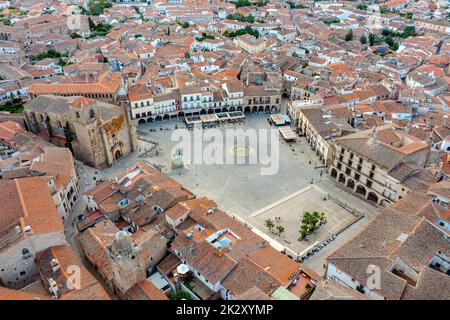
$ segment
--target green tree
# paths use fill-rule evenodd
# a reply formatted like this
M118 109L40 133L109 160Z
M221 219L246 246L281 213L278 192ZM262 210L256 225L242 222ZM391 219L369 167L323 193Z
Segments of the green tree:
M285 232L285 228L281 225L277 225L276 227L278 235L280 236Z
M390 35L391 35L392 31L386 28L383 28L381 34L386 37Z
M181 25L181 27L185 29L190 27L190 26L189 22L182 22Z
M186 59L190 59L191 57L190 53L189 52L185 52L184 57Z
M170 300L191 300L191 297L189 293L184 291L181 291L181 290L171 295L170 296Z
M349 31L345 37L345 41L352 41L353 39L353 34L352 30L349 30Z
M274 222L270 219L266 219L265 222L265 226L270 230L268 231L272 231L272 230L275 226Z
M327 219L326 221L325 213L316 211L311 211L313 212L305 212L302 220L302 224L299 230L300 233L303 238L315 230L319 228L321 224L326 223Z
M415 36L416 35L415 28L414 26L407 26L400 35L400 37L405 38L407 38L411 36Z
M375 44L375 39L376 41L375 35L371 33L370 35L369 33L369 42L370 46L374 46Z
M113 6L112 5L111 3L106 1L107 0L90 0L88 3L88 7L87 14L91 16L98 16L102 14L105 8L109 8Z
M367 7L368 9L367 5L363 4L359 4L359 6L358 4L356 8L358 8L356 9L367 11Z
M309 230L308 225L304 224L300 227L300 230L299 231L302 237L303 238L304 238L309 234Z
M366 36L362 35L360 38L360 43L362 44L366 44L367 43L367 39Z

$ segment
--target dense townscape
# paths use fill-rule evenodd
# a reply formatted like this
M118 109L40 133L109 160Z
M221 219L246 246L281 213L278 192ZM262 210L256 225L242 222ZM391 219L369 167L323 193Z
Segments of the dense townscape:
M311 0L64 0L0 0L0 245L0 300L411 300L450 300L450 2L445 0L361 0L333 1ZM183 162L181 152L170 138L177 129L195 132L200 128L218 133L231 129L275 131L278 159L277 172L267 177L259 173L259 164L213 165ZM234 159L248 159L259 152L241 144L223 150Z

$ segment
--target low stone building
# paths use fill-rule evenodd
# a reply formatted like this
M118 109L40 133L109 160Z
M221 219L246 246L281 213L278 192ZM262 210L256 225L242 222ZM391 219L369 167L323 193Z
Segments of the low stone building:
M411 189L415 188L414 184L429 182L431 178L424 168L430 153L430 149L427 143L403 131L395 129L392 123L335 139L331 153L329 172L332 177L352 191L370 201L382 205L397 201L407 194L409 182L411 182ZM411 179L417 180L413 184Z
M266 112L273 111L271 112L279 111L281 106L281 93L279 90L267 88L267 90L265 86L249 86L244 88L244 97L243 101L244 105L244 111L249 112L266 111Z
M307 141L318 156L323 165L328 165L329 159L329 149L332 139L358 131L348 123L353 113L345 106L336 106L338 107L326 108L308 108L300 109L298 116L298 126L300 134L305 135Z

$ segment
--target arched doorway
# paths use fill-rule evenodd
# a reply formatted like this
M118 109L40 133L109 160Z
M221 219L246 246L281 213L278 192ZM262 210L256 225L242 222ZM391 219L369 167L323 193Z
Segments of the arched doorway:
M114 156L115 156L115 160L116 160L120 159L122 155L120 150L116 150Z
M230 107L229 111L231 112L235 111L235 108L234 107Z
M181 110L178 114L178 117L183 117L184 116L184 112L182 111Z
M146 124L146 123L145 119L141 119L138 121L138 125Z
M244 108L244 112L247 113L251 111L250 107L248 106Z
M265 108L265 112L270 112L270 106L266 106Z
M162 117L158 115L158 116L155 117L155 121L162 121Z
M163 119L166 120L170 119L170 116L168 114L164 114Z
M242 113L242 107L237 107L236 109L237 111L241 111Z
M261 105L258 109L259 112L263 112L264 111L264 107L262 106Z
M354 183L353 179L348 179L347 183L347 187L353 190L355 186L355 181Z
M212 109L208 109L208 114L210 114L214 113L214 110Z
M150 123L154 121L155 120L151 117L150 117L147 119L147 123Z
M200 112L200 114L204 115L205 114L208 112L204 109L203 108Z
M257 108L255 105L252 109L252 112L257 112Z
M337 171L334 167L333 169L332 167L331 172L330 174L332 178L336 179L337 177Z
M356 189L356 193L359 194L363 195L364 197L366 194L366 190L364 186L360 185L358 185Z
M342 172L339 176L338 182L339 181L341 183L345 184L346 182L346 178L344 174Z
M373 192L369 192L368 195L367 200L370 201L374 202L376 205L378 202L378 196Z

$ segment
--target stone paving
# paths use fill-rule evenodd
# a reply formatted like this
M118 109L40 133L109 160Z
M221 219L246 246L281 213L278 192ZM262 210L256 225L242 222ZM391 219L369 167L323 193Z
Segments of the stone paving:
M364 212L365 217L346 230L334 241L320 252L304 263L320 274L323 273L323 264L327 256L334 250L362 230L375 216L379 209L367 203L336 186L336 183L327 176L325 168L315 168L320 162L303 137L299 137L297 141L289 143L279 140L279 171L274 175L261 175L261 164L255 164L188 164L185 168L172 170L170 156L173 147L178 142L170 140L174 128L184 128L181 118L138 126L138 131L159 143L155 151L143 157L133 154L118 161L113 167L100 170L95 170L81 164L83 171L80 183L86 187L95 183L94 178L111 179L138 160L144 160L160 168L198 196L206 196L216 201L218 206L230 214L238 216L281 244L298 253L309 245L333 232L352 218L352 214L334 204L332 200L322 201L323 196L329 194L359 211ZM328 222L320 232L310 237L309 241L298 242L300 221L305 210L324 210L327 214ZM247 114L246 123L224 124L215 128L223 131L231 128L240 129L277 129L266 121L270 114L260 113L258 114ZM275 236L263 225L268 216L282 216L287 231L283 237ZM282 203L281 200L309 186L314 187L306 193ZM271 210L254 215L260 210L275 203L279 203L275 211ZM284 239L288 239L288 244Z

